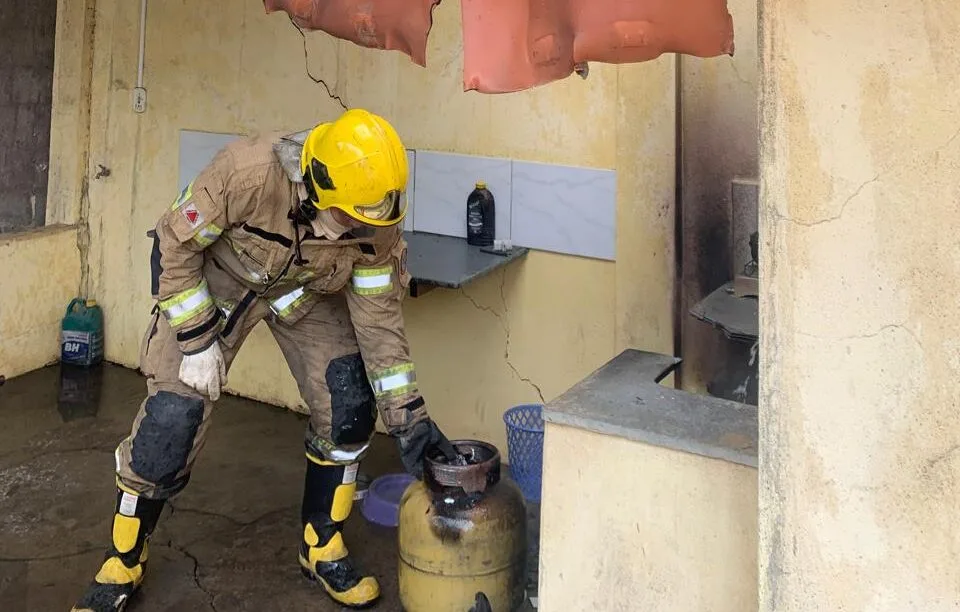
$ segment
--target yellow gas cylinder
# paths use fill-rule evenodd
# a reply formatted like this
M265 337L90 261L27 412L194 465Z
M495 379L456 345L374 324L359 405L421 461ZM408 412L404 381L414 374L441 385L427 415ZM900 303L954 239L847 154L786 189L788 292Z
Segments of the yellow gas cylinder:
M482 592L494 612L511 612L519 608L524 600L525 571L527 542L525 501L519 489L513 482L501 479L501 455L495 446L480 441L462 440L452 442L467 461L465 465L456 465L428 457L425 462L424 479L411 484L402 496L399 507L399 588L401 604L406 612L469 612Z

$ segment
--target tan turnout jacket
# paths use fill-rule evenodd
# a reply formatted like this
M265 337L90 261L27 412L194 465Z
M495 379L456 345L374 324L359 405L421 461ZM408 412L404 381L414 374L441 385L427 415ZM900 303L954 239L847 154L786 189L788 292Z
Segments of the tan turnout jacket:
M411 279L406 267L406 246L401 227L355 229L334 240L315 235L308 225L295 226L292 214L305 194L299 167L299 152L306 132L284 137L273 135L235 141L222 150L165 212L152 233L152 296L176 333L180 349L185 355L202 351L217 340L231 347L237 341L244 317L254 302L265 299L279 322L293 324L313 307L319 295L343 292L367 372L377 398L379 412L391 432L405 428L425 416L405 335L401 306ZM299 232L299 258L295 232Z

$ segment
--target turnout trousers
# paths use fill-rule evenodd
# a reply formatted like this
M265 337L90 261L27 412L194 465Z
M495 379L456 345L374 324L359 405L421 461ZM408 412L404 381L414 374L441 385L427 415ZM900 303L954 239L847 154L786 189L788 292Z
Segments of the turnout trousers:
M257 323L264 320L278 344L310 414L305 436L306 451L311 455L345 465L357 462L365 455L374 432L377 415L375 396L368 380L346 303L341 293L323 297L308 313L291 325L280 322L264 301L254 301L230 335L232 342L220 344L228 371L241 346ZM147 396L141 404L130 433L116 449L117 485L124 490L153 500L173 497L186 486L194 463L202 449L214 411L213 401L179 381L179 369L182 357L175 333L162 315L155 309L141 344L140 367L147 380Z

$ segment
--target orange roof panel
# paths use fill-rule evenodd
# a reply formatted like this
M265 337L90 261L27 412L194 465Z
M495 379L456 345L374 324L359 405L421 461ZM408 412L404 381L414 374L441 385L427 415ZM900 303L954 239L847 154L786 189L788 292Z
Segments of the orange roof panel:
M648 61L670 52L706 57L734 53L733 23L724 0L461 0L464 53L464 89L488 93L512 92L568 77L577 66L587 62L622 63ZM319 30L368 48L402 51L421 67L426 65L426 43L432 24L432 10L441 0L264 0L267 12L284 11L302 29Z
M490 93L517 91L566 77L582 62L622 63L647 61L669 52L708 57L733 53L733 23L724 0L461 0L464 47L464 89Z
M402 51L418 65L425 66L427 38L432 25L432 9L441 0L264 0L266 12L285 11L296 25L306 30L320 30L367 48Z

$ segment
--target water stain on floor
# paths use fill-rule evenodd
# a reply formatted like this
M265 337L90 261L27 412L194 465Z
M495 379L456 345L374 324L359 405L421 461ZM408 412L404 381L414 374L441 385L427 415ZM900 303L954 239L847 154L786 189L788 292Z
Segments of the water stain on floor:
M109 542L115 498L114 448L129 432L145 391L144 379L135 371L106 363L95 372L62 371L57 364L5 382L0 389L0 609L7 611L68 611L97 571ZM131 601L127 611L233 611L294 610L329 611L342 610L301 576L297 559L300 530L299 518L305 463L303 440L307 417L285 409L227 395L218 400L205 447L197 460L189 486L165 507L153 538L144 586ZM387 612L402 611L398 599L396 530L369 523L361 516L358 503L345 527L345 540L357 564L379 579L384 596L375 609ZM394 440L378 433L361 469L370 478L403 471Z
M83 372L63 372L55 365L8 381L0 388L0 562L0 610L69 610L96 572L109 542L114 499L114 448L129 432L146 387L137 372L108 364L86 376ZM302 578L296 556L300 536L299 513L304 471L303 434L307 418L291 411L227 395L218 402L208 440L186 489L165 508L151 543L151 555L143 588L127 610L340 610L315 586ZM377 609L398 612L396 572L396 531L366 522L356 506L344 534L356 562L379 578L384 595ZM371 476L403 470L393 440L379 434L361 469Z

